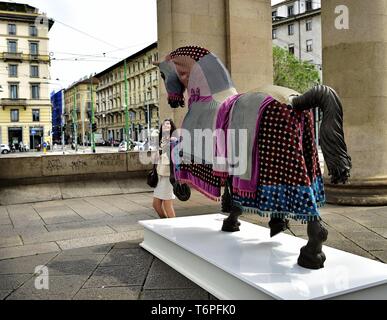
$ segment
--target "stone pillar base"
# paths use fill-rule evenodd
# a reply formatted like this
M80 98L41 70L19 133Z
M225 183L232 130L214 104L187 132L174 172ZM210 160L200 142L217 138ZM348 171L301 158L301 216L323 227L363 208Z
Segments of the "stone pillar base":
M346 185L334 185L326 183L325 185L325 189L327 197L327 203L332 204L342 205L361 206L387 206L387 179L379 179L381 180L365 181L357 182L352 180L351 183Z

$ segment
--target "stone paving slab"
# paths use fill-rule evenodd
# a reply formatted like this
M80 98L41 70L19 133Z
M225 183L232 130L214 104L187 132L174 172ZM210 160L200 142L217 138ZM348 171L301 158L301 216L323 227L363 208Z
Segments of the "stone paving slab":
M85 220L98 219L103 219L112 217L101 210L97 207L88 202L87 202L82 199L72 199L70 200L65 200L64 203L70 208L74 211Z
M44 225L44 222L39 215L31 205L13 205L11 206L7 206L7 209L9 213L9 216L15 228L19 227L23 228L27 228L33 226L40 225Z
M113 245L114 244L106 244L108 245L103 245L87 247L75 249L65 250L67 251L62 251L61 254L63 256L82 256L101 255L106 256L107 253L112 249Z
M146 265L135 265L130 267L128 266L121 266L99 267L85 284L83 288L93 288L112 287L135 286L141 286L144 282L146 278L148 266Z
M188 289L199 288L196 284L173 269L159 259L154 259L145 283L144 288L145 290L152 289Z
M41 235L25 236L22 237L25 244L35 244L40 243L60 241L83 237L89 237L94 236L112 234L117 232L107 226L102 226L104 227L87 228L66 230L62 231L54 231L46 233Z
M23 284L20 288L12 293L6 300L68 300L72 299L81 288L85 282L87 278L84 276L76 276L70 275L68 276L49 276L49 289L38 290L35 286L35 282L36 278L34 277L29 280Z
M15 236L0 237L0 248L15 246L19 246L24 244L23 243L19 235L13 235Z
M19 257L32 256L38 254L47 253L58 252L61 250L55 242L49 242L49 243L29 245L20 246L16 247L1 248L0 251L0 260L14 258Z
M127 212L115 206L114 207L114 202L113 204L104 200L108 197L87 197L89 198L84 198L85 202L87 202L98 207L100 210L109 215L115 217L126 216Z
M63 223L67 222L84 221L84 219L78 214L73 210L64 204L59 206L53 207L42 208L36 209L39 215L43 220L46 224Z
M0 300L4 300L11 292L11 290L0 290Z
M140 295L141 290L141 286L132 286L130 287L116 287L94 288L90 288L82 289L74 296L73 300L138 300Z
M30 274L34 273L37 266L45 265L51 260L59 254L57 253L50 253L46 254L41 254L32 256L15 258L13 259L0 260L0 274Z
M16 275L0 275L0 288L3 290L14 290L18 288L25 282L33 276L32 274L18 274Z
M152 290L144 290L141 294L140 300L209 300L209 293L201 288L196 288L194 289L174 289Z
M51 275L58 276L72 275L83 276L87 276L91 274L98 266L104 257L103 255L84 255L80 256L66 255L59 255L46 264L49 269L50 277Z
M23 199L23 203L30 203L40 201L47 201L61 199L61 193L59 185L56 183L49 184L27 185L11 186L5 188L0 188L0 205L10 205L20 203L20 199Z
M112 195L123 193L118 183L115 180L109 179L102 183L102 185L100 181L85 181L69 182L59 183L63 199L69 199L86 197L95 196L100 196L108 194L114 194Z
M62 241L58 241L57 243L62 250L66 250L86 247L90 246L94 246L103 244L107 244L132 240L143 239L143 231L139 230L137 231L125 232L108 235L91 237L81 238Z
M134 249L114 249L109 252L104 258L100 265L101 267L133 265L139 265L145 261L153 259L149 254L149 253L144 250L140 248Z

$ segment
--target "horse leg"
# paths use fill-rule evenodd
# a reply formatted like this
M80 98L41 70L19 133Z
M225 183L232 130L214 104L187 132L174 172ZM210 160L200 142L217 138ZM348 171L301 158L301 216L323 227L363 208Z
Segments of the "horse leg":
M272 217L269 223L270 231L270 236L273 237L282 232L288 229L289 229L289 219L275 218Z
M229 218L225 219L222 227L222 231L227 232L235 232L240 231L239 227L240 223L237 218L242 214L242 209L234 204L233 198L232 187L232 177L229 177L226 182L225 187L225 191L222 197L222 212L229 213Z
M323 227L320 220L308 222L307 232L309 240L306 246L302 247L300 251L300 255L298 259L298 264L302 267L309 269L319 269L324 267L324 263L326 259L325 255L322 250L322 244L327 240L328 234L328 230Z

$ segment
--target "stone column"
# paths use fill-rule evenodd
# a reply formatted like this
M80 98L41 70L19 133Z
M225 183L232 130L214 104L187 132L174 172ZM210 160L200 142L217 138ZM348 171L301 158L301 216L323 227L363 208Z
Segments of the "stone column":
M387 205L387 30L387 6L385 0L364 1L360 0L323 0L322 6L323 79L325 84L331 86L337 91L343 102L345 135L349 153L353 162L353 168L349 185L332 186L328 184L326 188L329 202L338 204L361 205ZM341 25L345 27L347 17L349 20L348 29L337 29ZM348 18L344 13L342 5L348 8Z
M162 61L165 56L176 48L187 45L198 45L206 48L218 56L225 64L231 73L232 78L238 91L243 92L267 84L272 84L273 79L271 29L271 13L270 0L157 0L158 28L158 42L159 60ZM182 120L187 110L185 109L172 110L167 104L166 94L164 85L160 82L160 117L161 121L165 118L170 117L174 119L177 126L181 125Z

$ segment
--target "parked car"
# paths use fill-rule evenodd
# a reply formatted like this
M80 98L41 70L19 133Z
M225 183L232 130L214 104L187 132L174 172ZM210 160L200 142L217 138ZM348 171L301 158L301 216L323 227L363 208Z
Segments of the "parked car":
M5 144L1 144L1 148L0 151L1 149L1 154L7 154L11 152L11 150L9 146Z
M118 152L126 152L127 150L127 145L126 141L122 141L119 145L118 150ZM135 143L131 140L129 142L129 151L133 151L134 147L135 147Z
M127 150L127 143L126 141L122 141L119 146L118 148L118 152L126 152Z

